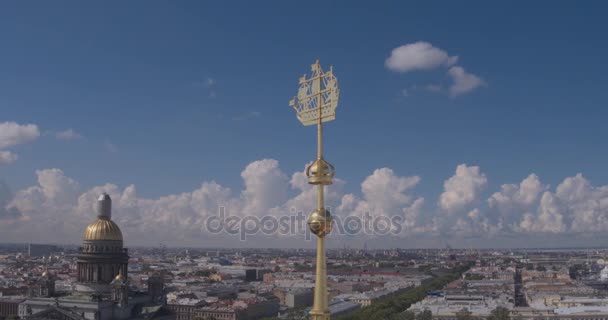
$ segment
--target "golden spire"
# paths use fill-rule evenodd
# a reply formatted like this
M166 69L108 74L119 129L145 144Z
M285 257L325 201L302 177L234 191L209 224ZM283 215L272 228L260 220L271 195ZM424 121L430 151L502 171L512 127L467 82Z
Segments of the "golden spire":
M327 280L325 254L325 236L331 232L332 226L332 218L324 203L324 186L332 184L332 180L335 174L334 167L323 158L323 123L335 120L335 110L338 104L339 92L336 78L333 74L333 68L324 73L318 60L311 66L312 74L308 80L305 75L299 79L300 86L296 97L290 101L290 105L296 110L298 119L306 126L317 124L317 159L305 169L309 184L316 185L318 193L317 208L313 211L308 220L309 229L317 236L317 246L314 302L310 314L311 320L329 320L329 315L327 289Z

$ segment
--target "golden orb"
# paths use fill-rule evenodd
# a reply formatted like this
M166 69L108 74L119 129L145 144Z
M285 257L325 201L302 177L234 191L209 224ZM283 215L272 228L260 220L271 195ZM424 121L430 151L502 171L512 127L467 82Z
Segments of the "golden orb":
M329 212L329 210L323 209L316 209L310 216L307 223L312 233L313 233L319 237L323 237L331 232L332 226L333 221Z
M123 241L122 233L119 227L112 220L103 218L99 218L88 226L85 230L84 235L84 241L110 240L111 241Z

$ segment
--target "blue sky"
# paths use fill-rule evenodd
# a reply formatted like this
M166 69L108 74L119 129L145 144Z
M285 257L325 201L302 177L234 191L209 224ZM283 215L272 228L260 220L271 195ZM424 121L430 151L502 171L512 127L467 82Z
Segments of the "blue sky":
M14 192L36 184L36 169L59 168L85 188L111 183L124 187L135 183L138 195L151 198L193 190L210 179L239 192L243 187L242 170L251 162L266 158L276 159L289 176L315 157L315 130L299 125L287 102L297 91L297 80L318 57L325 67L333 65L342 90L336 121L326 126L326 158L336 166L338 177L346 182L344 192L360 194L361 182L377 168L389 167L399 176L421 176L415 193L433 204L458 164L478 165L488 178L485 196L497 191L503 183L518 183L533 172L551 187L580 172L594 185L608 185L605 108L608 98L605 77L608 73L605 4L598 1L581 4L567 1L503 2L388 1L383 3L354 1L317 2L273 1L198 1L24 2L0 3L0 120L39 126L40 137L34 141L9 148L20 158L9 165L0 166L0 176ZM455 97L446 92L451 83L447 65L408 72L393 71L384 64L395 48L421 41L458 58L458 64L485 84ZM80 138L68 140L55 138L57 133L71 128ZM439 93L427 88L440 86Z

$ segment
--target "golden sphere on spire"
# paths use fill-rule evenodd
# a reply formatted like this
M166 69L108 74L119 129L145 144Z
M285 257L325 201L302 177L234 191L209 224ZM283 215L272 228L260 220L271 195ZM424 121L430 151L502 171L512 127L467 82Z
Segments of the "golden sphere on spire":
M332 225L333 221L329 212L329 210L323 209L316 209L310 216L307 223L311 232L321 238L330 233L332 229Z

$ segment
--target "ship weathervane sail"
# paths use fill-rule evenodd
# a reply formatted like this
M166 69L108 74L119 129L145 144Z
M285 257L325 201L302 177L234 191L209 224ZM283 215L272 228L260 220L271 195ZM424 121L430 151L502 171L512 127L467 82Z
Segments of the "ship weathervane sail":
M339 96L339 92L337 79L333 73L333 66L328 71L324 73L318 60L310 67L312 72L311 77L307 79L305 74L299 80L300 86L298 90L298 95L291 100L290 105L297 111L297 117L303 125L307 126L316 124L319 122L327 122L335 119L335 110L338 104Z

